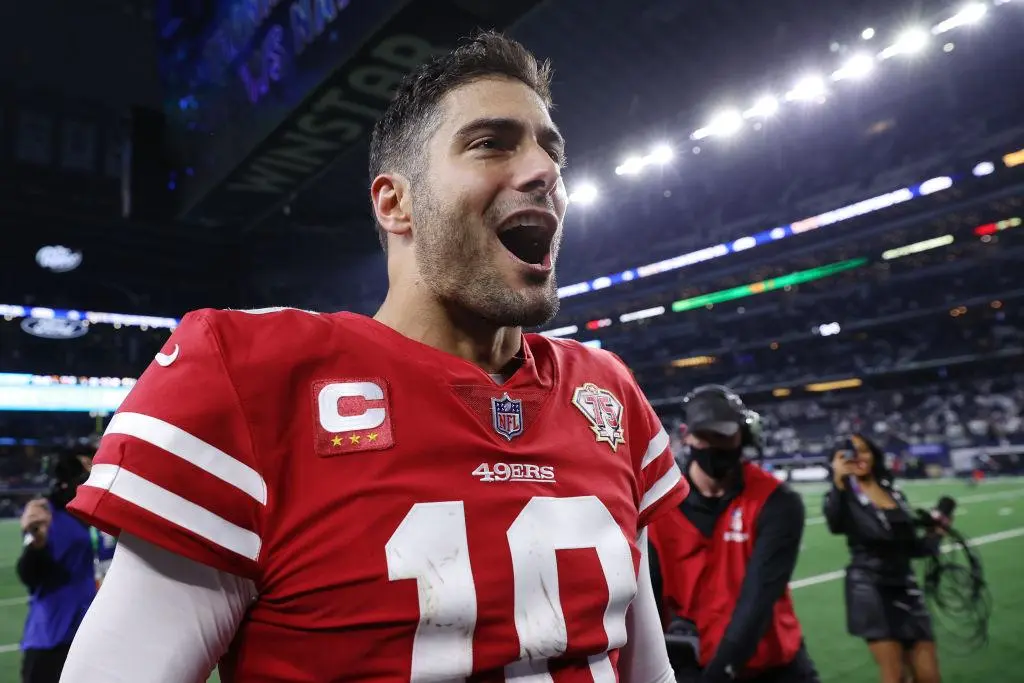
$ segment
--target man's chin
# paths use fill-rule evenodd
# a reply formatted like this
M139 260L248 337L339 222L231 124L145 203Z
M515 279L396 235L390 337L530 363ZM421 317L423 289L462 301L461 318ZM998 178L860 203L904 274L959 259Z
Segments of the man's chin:
M559 301L553 285L548 286L520 288L502 301L493 303L483 315L492 322L501 327L515 327L532 328L544 325L556 315L559 309Z

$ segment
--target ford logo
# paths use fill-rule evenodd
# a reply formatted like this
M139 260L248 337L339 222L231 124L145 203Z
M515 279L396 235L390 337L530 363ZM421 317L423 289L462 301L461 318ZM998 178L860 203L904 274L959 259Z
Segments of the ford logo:
M75 321L56 319L26 318L21 323L22 330L34 336L49 339L70 339L84 336L88 331L88 325L83 321Z

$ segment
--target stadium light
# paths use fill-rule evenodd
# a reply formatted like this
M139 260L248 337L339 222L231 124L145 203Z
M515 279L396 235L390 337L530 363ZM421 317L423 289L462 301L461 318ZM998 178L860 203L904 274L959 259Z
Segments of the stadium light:
M650 163L661 165L669 163L674 157L674 152L671 146L664 144L659 144L654 147L651 152L647 155L646 160Z
M751 108L743 112L743 118L766 118L775 114L779 108L778 100L774 96L766 95L758 99Z
M650 165L663 165L669 163L674 157L674 150L669 144L661 143L652 148L651 152L646 155L641 157L636 155L628 157L623 163L616 167L615 171L616 175L637 175L645 168Z
M930 47L933 35L937 36L961 27L977 24L993 11L992 6L999 7L1013 0L962 0L964 4L948 18L931 26L912 26L897 35L892 44L877 52L873 50L867 54L855 54L825 76L808 75L796 82L793 88L778 99L770 96L761 97L749 108L738 113L734 110L719 113L705 126L696 130L689 137L697 141L716 135L729 136L741 132L743 119L769 118L780 109L780 101L789 102L824 103L830 95L829 82L863 78L874 71L878 62L902 55L911 56L922 52ZM614 168L616 175L626 176L640 175L649 165L662 165L671 161L680 147L657 146L651 153L631 155ZM1008 167L1024 164L1024 149L1020 153L1008 155L1002 160ZM879 30L869 26L860 31L862 41L872 41L880 36ZM571 198L583 203L595 199L593 191L587 190ZM947 54L954 50L954 43L943 39L943 49ZM581 283L579 292L575 291L576 286L560 289L580 293L591 290ZM842 53L842 46L838 43L831 43L830 48L833 53ZM700 146L694 146L691 151L695 155L701 152ZM758 130L762 127L758 121L753 127ZM1024 4L1024 0L1018 0L1017 5Z
M833 73L831 77L833 81L838 81L848 79L860 79L865 77L871 73L875 66L875 61L871 55L861 53L853 56L839 69Z
M743 118L739 112L735 110L726 110L715 115L707 126L696 131L691 137L696 140L700 140L713 135L717 135L725 137L729 137L737 133L743 127Z
M978 23L987 13L988 9L985 4L978 2L972 2L966 6L959 12L952 17L941 22L933 27L931 32L935 35L939 35L959 27Z
M598 189L594 184L587 182L579 184L569 196L570 203L585 205L591 204L598 198Z
M636 175L642 171L645 164L643 159L638 156L630 156L623 163L616 167L615 171L616 175Z
M884 60L899 55L913 55L922 52L927 46L929 41L929 37L928 33L921 29L916 28L906 30L900 35L895 43L880 52L879 57Z
M822 101L826 93L826 88L822 78L815 76L807 76L802 78L795 84L794 88L786 94L786 99L790 101Z

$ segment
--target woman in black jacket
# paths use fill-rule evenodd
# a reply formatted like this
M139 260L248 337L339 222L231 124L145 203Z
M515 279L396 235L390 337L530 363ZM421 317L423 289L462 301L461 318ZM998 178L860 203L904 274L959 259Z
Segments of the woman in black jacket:
M881 450L863 435L851 436L846 448L837 452L833 461L833 485L824 497L824 514L831 533L846 535L851 557L844 580L848 633L866 640L880 670L882 683L901 683L906 672L915 683L939 683L940 675L930 616L911 565L911 559L938 553L940 538L936 533L918 537L913 514L901 492L894 487Z

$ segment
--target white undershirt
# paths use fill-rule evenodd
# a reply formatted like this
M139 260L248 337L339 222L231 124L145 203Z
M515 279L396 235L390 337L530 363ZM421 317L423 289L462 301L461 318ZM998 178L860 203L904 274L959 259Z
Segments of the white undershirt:
M228 647L257 593L253 582L186 559L126 533L119 538L110 569L75 638L60 680L64 683L204 683ZM619 670L621 683L670 683L674 682L650 579L645 530L640 538L642 556L637 595L627 614L628 644L621 650Z

